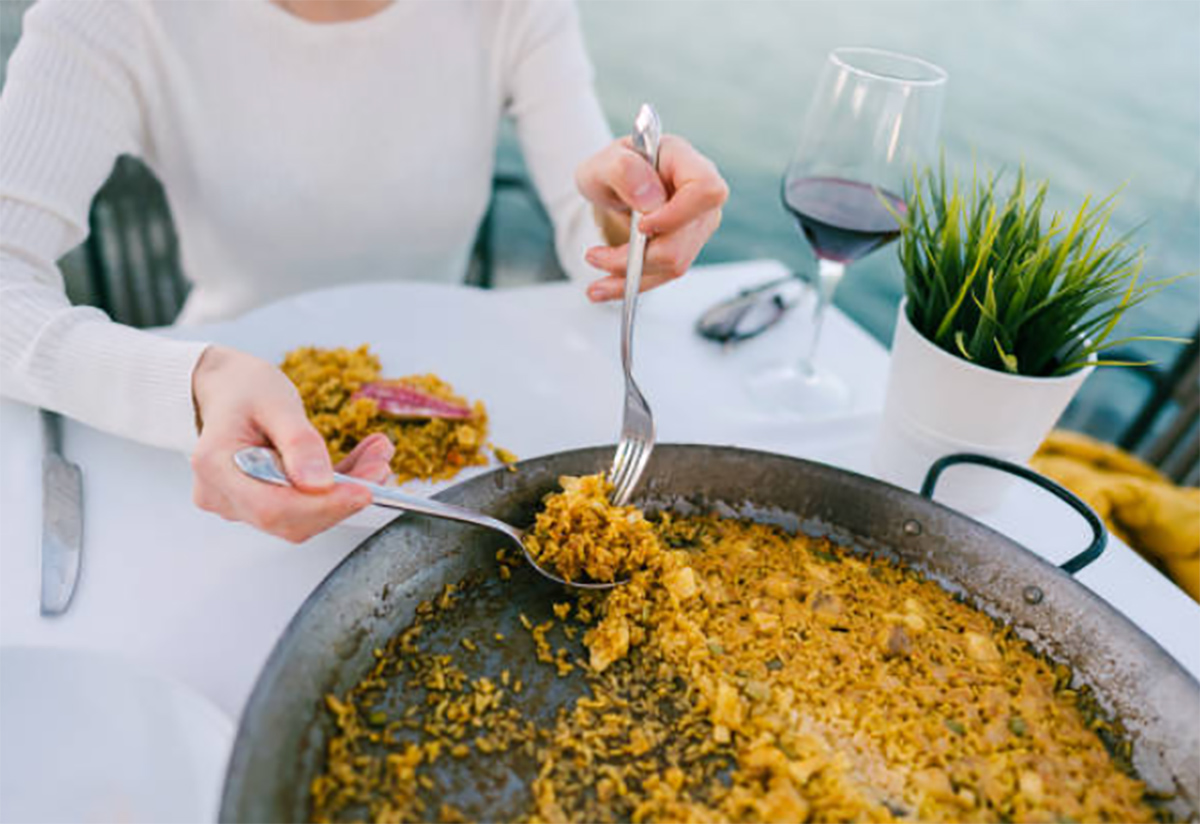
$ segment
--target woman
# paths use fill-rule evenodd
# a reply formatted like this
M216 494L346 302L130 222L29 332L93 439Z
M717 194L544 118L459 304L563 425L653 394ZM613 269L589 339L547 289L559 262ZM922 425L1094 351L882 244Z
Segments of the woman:
M55 410L127 438L192 452L195 502L202 508L301 542L368 504L365 489L333 485L329 458L288 380L269 363L225 347L165 339L115 324L95 309L69 306L54 262L84 237L88 205L120 153L140 155L161 178L177 225L184 267L194 284L180 321L194 323L227 317L285 295L337 282L409 277L461 281L472 239L488 201L497 129L502 115L512 116L537 191L552 218L559 260L574 278L606 273L587 287L593 302L621 296L630 209L644 213L649 246L644 286L649 289L683 273L718 224L727 188L712 164L680 138L664 137L658 174L622 141L612 141L599 108L573 8L565 2L494 0L254 0L198 3L110 0L100 3L41 0L28 12L0 102L0 266L4 311L0 350L4 394ZM271 487L241 477L230 462L233 451L249 444L273 444L300 491ZM366 439L338 470L371 479L385 477L392 446L381 436Z

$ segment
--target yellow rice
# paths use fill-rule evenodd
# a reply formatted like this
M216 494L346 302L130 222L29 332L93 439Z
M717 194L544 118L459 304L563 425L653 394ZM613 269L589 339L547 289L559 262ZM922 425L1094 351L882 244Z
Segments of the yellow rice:
M541 566L568 581L609 582L626 579L634 570L643 567L656 544L653 527L634 506L614 507L607 500L612 488L600 475L577 478L562 478L564 493L548 496L532 530L526 535L526 546Z
M356 349L301 347L286 354L281 369L296 386L311 422L326 441L332 460L336 463L350 453L357 444L372 433L383 432L397 449L390 465L398 483L413 479L440 480L452 477L466 466L486 464L488 416L482 401L471 403L471 416L464 420L399 420L379 413L376 401L368 398L350 399L364 383L380 379L380 361L365 344ZM452 403L468 406L467 401L455 393L450 385L433 374L418 374L400 378L399 382ZM510 464L514 457L505 450L494 450L499 460Z
M520 683L505 672L472 679L455 665L452 649L420 649L421 629L455 607L460 596L454 586L418 610L418 619L378 653L378 665L345 699L329 696L338 731L329 744L325 769L312 784L313 820L347 820L359 808L375 821L460 820L465 816L439 793L434 766L441 758L512 753L537 765L525 821L739 822L860 821L1147 821L1165 817L1129 767L1129 745L1118 725L1104 718L1086 689L1072 688L1070 671L1033 653L1013 632L905 567L775 527L709 515L679 518L666 514L650 525L649 542L629 584L604 594L586 594L553 610L564 639L583 629L590 660L572 662L553 650L555 622L521 622L535 640L538 660L562 677L586 679L589 690L551 724L537 729L520 713ZM408 672L430 691L427 704L372 729L362 702ZM594 509L598 480L563 479L564 493L548 498L546 510L578 523L578 509ZM424 731L422 743L371 749L402 728ZM572 558L600 548L601 532L573 543ZM601 525L624 516L616 510L595 516ZM473 643L499 649L503 641L477 637Z

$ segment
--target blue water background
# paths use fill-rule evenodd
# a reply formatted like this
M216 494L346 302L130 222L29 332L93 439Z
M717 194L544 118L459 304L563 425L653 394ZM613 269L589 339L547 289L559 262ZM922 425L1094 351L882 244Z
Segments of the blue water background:
M685 135L718 163L732 190L722 227L699 259L704 263L772 256L806 272L812 269L811 254L779 204L779 179L799 133L802 118L826 54L839 45L870 45L909 53L940 63L950 75L942 135L947 158L953 166L1014 167L1023 162L1032 176L1051 180L1049 203L1055 209L1073 210L1089 195L1100 196L1124 188L1112 230L1138 229L1137 240L1148 248L1146 276L1158 278L1200 269L1200 2L1190 0L580 0L583 31L597 72L597 89L614 131L626 131L639 103L653 101L671 131ZM837 304L879 339L889 342L903 282L892 246L853 266L836 297ZM1131 370L1097 370L1069 411L1068 424L1113 438L1145 397L1149 385ZM1132 312L1118 334L1191 335L1200 321L1200 278L1175 285ZM528 204L506 195L508 210L499 214L502 241L534 278L554 269L544 254L545 230ZM0 85L29 0L0 0ZM1142 346L1143 354L1168 363L1178 348L1167 343ZM519 164L511 131L500 150L501 168ZM79 266L66 266L69 286Z
M950 75L942 132L947 161L960 168L1025 166L1034 179L1050 179L1049 204L1055 209L1075 210L1087 195L1102 196L1124 187L1112 227L1117 233L1140 226L1136 240L1147 247L1146 275L1157 278L1200 269L1200 2L1057 0L814 2L759 0L595 0L579 4L583 28L597 73L597 88L610 122L622 132L643 100L655 103L669 130L686 136L719 164L732 189L722 226L702 256L703 263L769 256L811 271L812 255L779 203L779 184L826 53L839 45L870 45L914 54L942 65ZM849 269L835 302L881 340L889 342L903 281L892 245ZM1146 382L1110 368L1091 378L1070 413L1071 424L1110 437L1145 396ZM1200 321L1200 279L1193 278L1166 291L1132 312L1121 334L1190 335ZM1145 353L1169 361L1177 347L1147 344Z

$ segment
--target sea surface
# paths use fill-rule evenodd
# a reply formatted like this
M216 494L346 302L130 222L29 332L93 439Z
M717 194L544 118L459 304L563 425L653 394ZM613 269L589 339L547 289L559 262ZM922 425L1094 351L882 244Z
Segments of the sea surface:
M780 176L790 157L826 54L837 45L867 45L913 54L939 64L950 73L941 135L948 163L961 169L1026 167L1032 178L1050 180L1049 204L1056 209L1075 210L1085 198L1123 190L1112 224L1116 233L1137 228L1136 241L1147 248L1146 276L1157 279L1200 269L1200 3L1167 1L899 0L885 2L770 0L585 0L579 5L584 34L596 68L598 93L614 130L626 132L641 101L654 102L668 130L685 136L716 161L732 188L723 224L700 260L713 262L758 257L778 258L806 272L813 268L812 255L779 201ZM851 268L835 299L837 304L880 339L889 342L903 283L893 244ZM1126 370L1107 369L1091 377L1069 415L1070 424L1111 437L1144 396L1147 383ZM1191 336L1200 322L1200 277L1167 289L1131 313L1121 333ZM1177 346L1146 345L1149 356L1169 362Z

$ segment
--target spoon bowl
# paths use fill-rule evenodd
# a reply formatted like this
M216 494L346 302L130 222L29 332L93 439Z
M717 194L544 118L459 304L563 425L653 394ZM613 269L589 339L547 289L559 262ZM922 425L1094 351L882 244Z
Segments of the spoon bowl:
M501 520L467 509L427 498L409 495L394 489L340 473L334 473L335 483L361 486L371 492L374 505L422 515L470 524L493 530L503 535L519 547L528 563L543 576L565 586L582 589L598 590L611 589L628 581L624 580L609 582L586 582L568 581L541 566L529 551L524 542L524 531ZM234 453L234 463L245 474L257 480L281 486L293 486L284 469L277 453L266 447L246 447Z

